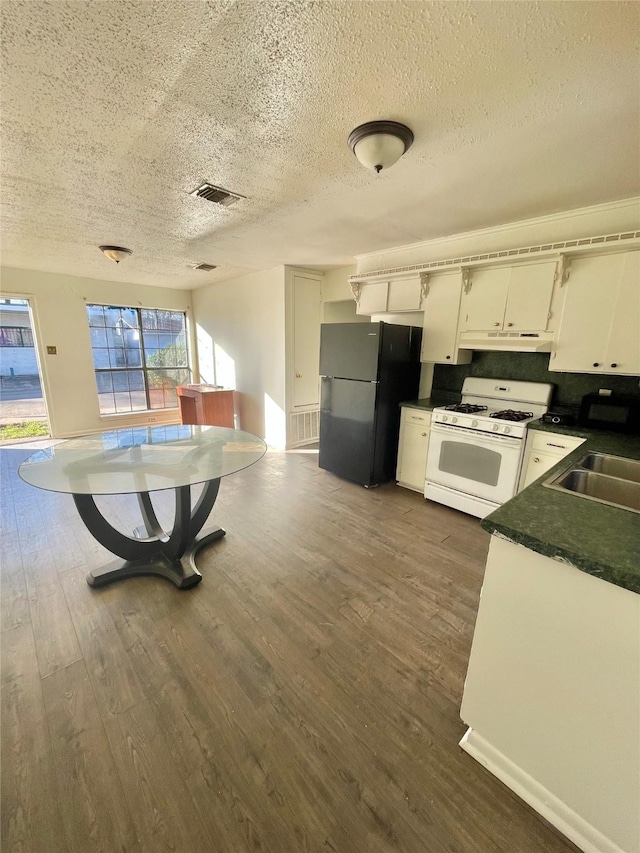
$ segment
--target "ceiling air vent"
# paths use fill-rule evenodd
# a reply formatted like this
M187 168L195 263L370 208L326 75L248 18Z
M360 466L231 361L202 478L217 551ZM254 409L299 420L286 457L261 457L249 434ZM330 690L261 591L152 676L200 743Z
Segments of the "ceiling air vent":
M239 200L246 197L233 193L209 183L204 183L196 189L191 192L190 195L202 198L223 206L228 207L234 204Z
M206 271L208 272L213 270L217 268L217 265L215 265L204 263L200 263L193 266L193 269L196 270Z

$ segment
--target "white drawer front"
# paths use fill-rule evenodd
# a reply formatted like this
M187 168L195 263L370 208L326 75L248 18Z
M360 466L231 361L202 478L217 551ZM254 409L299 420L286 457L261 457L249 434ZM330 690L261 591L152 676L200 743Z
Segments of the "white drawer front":
M431 412L426 411L422 412L418 410L409 408L403 408L402 413L402 418L404 422L411 423L418 423L427 427L430 426L431 420Z
M584 438L540 431L533 431L530 447L534 450L554 454L560 456L565 455L581 445L585 440Z

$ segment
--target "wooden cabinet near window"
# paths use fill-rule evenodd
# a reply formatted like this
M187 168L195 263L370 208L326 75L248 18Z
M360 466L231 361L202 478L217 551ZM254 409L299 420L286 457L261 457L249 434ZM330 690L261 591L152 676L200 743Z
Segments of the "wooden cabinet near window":
M178 398L181 420L182 424L203 425L213 425L234 428L235 424L235 391L219 389L214 386L204 385L187 385L177 387Z

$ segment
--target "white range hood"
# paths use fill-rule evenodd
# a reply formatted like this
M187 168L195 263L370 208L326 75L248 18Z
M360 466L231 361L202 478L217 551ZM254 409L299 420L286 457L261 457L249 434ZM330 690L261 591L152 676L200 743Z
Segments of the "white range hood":
M479 351L484 350L530 352L550 352L553 338L553 332L464 332L460 334L458 348Z

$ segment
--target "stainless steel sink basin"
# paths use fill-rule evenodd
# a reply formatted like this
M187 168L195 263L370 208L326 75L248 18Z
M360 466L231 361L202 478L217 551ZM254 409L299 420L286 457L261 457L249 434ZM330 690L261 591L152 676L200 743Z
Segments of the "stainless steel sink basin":
M579 469L574 469L564 472L546 481L543 485L560 491L573 493L581 497L609 505L640 513L640 482L633 481L599 473L593 470ZM595 456L598 454L589 454Z
M640 483L640 461L599 453L588 453L577 462L577 465L598 473L638 483Z

